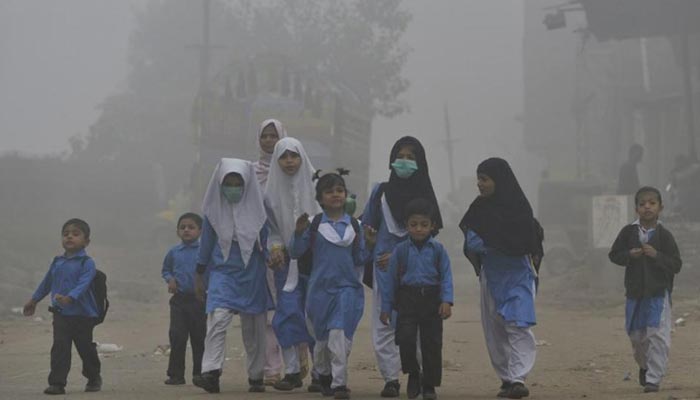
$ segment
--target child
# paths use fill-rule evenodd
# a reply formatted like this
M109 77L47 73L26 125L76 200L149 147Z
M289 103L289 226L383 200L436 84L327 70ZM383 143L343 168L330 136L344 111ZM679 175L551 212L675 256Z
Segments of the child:
M265 337L266 311L272 303L266 281L267 259L266 243L268 231L262 194L251 162L242 160L223 158L218 164L213 174L203 201L204 220L200 245L195 286L198 297L203 297L203 274L208 268L209 278L206 302L207 328L201 375L193 379L194 384L213 394L220 391L219 381L225 357L226 330L236 312L240 314L242 335L247 357L249 392L264 392L263 375L266 342Z
M530 395L524 381L535 363L536 349L535 338L530 328L536 324L535 310L534 306L536 271L533 261L541 258L543 237L530 205L508 163L501 158L490 158L480 163L477 169L478 187L481 194L473 201L459 225L465 236L464 251L474 266L481 283L481 319L491 363L501 380L501 386L497 396L518 399Z
M347 192L344 179L339 174L326 174L319 179L316 185L316 199L323 209L317 229L313 233L306 213L302 215L296 221L295 233L289 246L292 259L299 259L308 249L312 250L312 264L307 292L306 312L313 327L316 344L314 348L314 367L319 373L324 396L333 394L336 399L348 399L347 376L348 361L354 333L362 316L364 304L364 296L362 284L357 276L356 265L363 265L367 258L363 233L356 228L357 224L344 211Z
M65 254L54 258L46 275L31 298L24 307L24 316L32 316L35 312L36 304L51 292L51 305L49 309L53 314L53 344L51 350L51 369L48 378L49 386L45 389L44 394L55 395L64 394L71 363L72 342L74 344L83 362L83 374L88 380L85 389L86 393L101 391L102 381L100 373L101 365L93 338L93 331L98 313L96 301L90 288L92 281L96 274L96 268L93 259L87 255L85 248L90 244L90 227L85 221L78 219L70 219L62 226L62 244Z
M388 278L387 268L392 251L396 245L408 237L404 224L406 220L404 213L406 204L415 198L424 198L431 203L435 212L434 219L434 235L442 228L442 221L430 178L424 148L416 138L407 136L398 140L391 149L389 167L391 172L388 182L375 185L365 207L362 218L362 224L376 231L377 244L374 250L372 265L365 269L363 281L373 288L372 331L373 343L379 369L386 383L381 393L381 397L399 397L400 386L398 378L401 367L399 349L395 343L394 328L380 323L380 316L382 300L381 289Z
M167 375L166 385L180 385L185 384L185 359L188 335L191 343L193 367L192 372L193 376L200 375L204 348L204 340L206 333L206 315L203 302L199 301L195 295L194 282L196 271L196 262L199 249L199 238L202 226L202 218L194 213L185 213L178 219L177 228L177 234L182 242L169 250L164 260L162 270L162 276L168 286L168 292L174 295L170 298L170 323L169 334L171 350Z
M638 219L620 231L608 255L612 262L625 267L626 308L625 313L626 329L632 344L635 359L639 366L639 384L644 387L644 392L658 392L660 384L666 370L671 342L672 319L671 314L671 296L673 288L674 275L680 271L682 264L678 248L672 234L658 220L663 207L660 191L652 187L643 187L635 194L635 202Z
M268 245L272 250L271 255L275 267L276 306L272 325L282 348L285 367L285 377L274 385L275 390L292 390L302 386L301 365L301 358L308 354L308 344L314 342L307 331L305 309L306 279L300 277L296 260L289 260L284 244L290 242L294 234L297 218L303 214L316 215L322 211L314 197L314 186L312 178L315 171L301 143L296 139L288 137L277 142L272 158L277 161L271 165L266 191L266 198L269 208L268 215L271 227L271 235Z
M273 151L277 142L281 139L288 136L286 130L279 120L273 119L267 119L261 123L258 133L257 140L259 148L259 159L254 164L256 175L261 188L264 193L267 182L271 164ZM266 344L265 371L265 376L264 380L266 385L273 385L280 380L282 369L282 357L281 350L279 345L271 323L273 316L273 312L269 311L267 317L266 334L267 346ZM267 280L270 287L274 287L274 273L270 270L267 274ZM272 296L275 301L276 294L273 291Z
M417 397L422 387L423 399L436 400L435 387L441 385L442 365L442 344L443 320L451 317L451 307L453 303L453 287L449 256L443 246L431 236L434 229L434 212L431 203L423 199L415 199L407 204L405 214L409 239L396 245L391 256L388 272L388 277L382 289L382 310L380 318L382 323L389 326L392 310L397 310L396 325L396 341L399 347L403 373L409 373L407 388L409 400ZM421 383L421 369L418 363L416 343L419 329L423 371Z

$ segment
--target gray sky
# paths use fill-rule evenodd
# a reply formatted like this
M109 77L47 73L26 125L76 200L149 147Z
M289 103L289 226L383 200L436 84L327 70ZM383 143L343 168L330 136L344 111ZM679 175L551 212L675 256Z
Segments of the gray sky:
M449 187L443 141L445 137L443 103L449 103L453 136L462 140L454 145L457 174L473 176L478 161L490 155L506 156L516 165L534 163L520 149L521 125L515 118L522 113L522 34L523 7L520 0L404 0L414 16L404 39L414 49L404 72L412 86L405 97L411 105L411 112L390 120L378 118L374 124L371 180L386 178L389 150L395 139L405 134L415 135L424 142L438 192L445 192ZM1 0L0 9L0 90L0 152L17 150L26 153L58 152L67 148L67 138L76 134L85 134L98 115L100 102L123 87L126 74L126 52L133 21L133 7L141 7L146 0Z

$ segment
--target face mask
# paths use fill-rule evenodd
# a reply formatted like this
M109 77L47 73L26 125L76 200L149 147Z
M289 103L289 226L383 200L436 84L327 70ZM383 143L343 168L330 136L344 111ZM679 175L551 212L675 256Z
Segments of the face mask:
M222 186L221 190L223 195L229 203L233 204L237 203L241 200L243 193L243 187Z
M399 178L408 178L414 174L418 169L417 163L413 160L401 159L397 159L391 165L394 170Z
M353 216L356 210L356 195L352 194L346 198L345 205L345 211L348 215Z

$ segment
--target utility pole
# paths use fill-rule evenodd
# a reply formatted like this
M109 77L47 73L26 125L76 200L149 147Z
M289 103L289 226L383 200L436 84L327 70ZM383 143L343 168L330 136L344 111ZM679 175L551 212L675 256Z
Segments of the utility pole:
M446 136L445 145L446 145L448 160L450 183L451 193L456 192L456 186L454 173L453 158L453 145L460 140L453 140L451 134L451 129L447 102L445 102L444 107L444 113Z

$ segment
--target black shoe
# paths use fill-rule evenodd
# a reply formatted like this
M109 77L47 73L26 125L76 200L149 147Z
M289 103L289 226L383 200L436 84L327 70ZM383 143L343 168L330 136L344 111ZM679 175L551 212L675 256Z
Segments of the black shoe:
M320 380L317 378L312 378L311 384L308 385L307 389L309 393L321 393L322 389Z
M44 394L51 395L61 395L66 393L64 387L62 386L54 385L50 385L44 390Z
M507 398L510 391L511 383L506 381L502 381L502 384L498 393L497 392L497 397L502 398Z
M170 377L164 381L164 384L167 385L182 385L186 384L186 382L184 378L180 378Z
M209 393L220 393L219 377L219 373L209 371L193 377L193 383L194 385L203 389Z
M529 391L525 385L523 383L519 382L515 382L511 384L509 392L507 397L511 399L521 399L521 398L529 396Z
M339 386L339 387L332 389L334 394L334 399L339 399L341 400L350 399L350 392L347 388L346 386Z
M644 393L653 393L658 392L660 388L659 385L650 383L646 383L644 386Z
M248 392L255 393L264 393L266 390L263 379L256 380L248 379L249 384L249 388Z
M97 392L101 391L102 385L102 381L101 377L98 376L98 377L88 381L88 382L85 387L84 391L87 392Z
M437 400L437 395L433 386L429 386L425 385L424 387L423 385L423 400Z
M290 391L296 388L299 388L303 386L303 382L301 378L300 373L295 373L291 374L286 374L284 378L273 385L276 390Z
M640 386L645 386L646 384L646 376L647 370L645 369L640 368L639 371L639 382Z
M385 386L381 392L380 395L381 397L388 398L398 397L399 396L400 388L400 384L398 380L394 380L392 381L386 382Z
M332 377L331 375L320 375L319 378L321 388L321 392L323 396L329 397L330 396L334 396L334 392L332 388L331 389Z
M407 385L407 397L410 399L415 399L421 392L422 381L420 372L409 373Z

